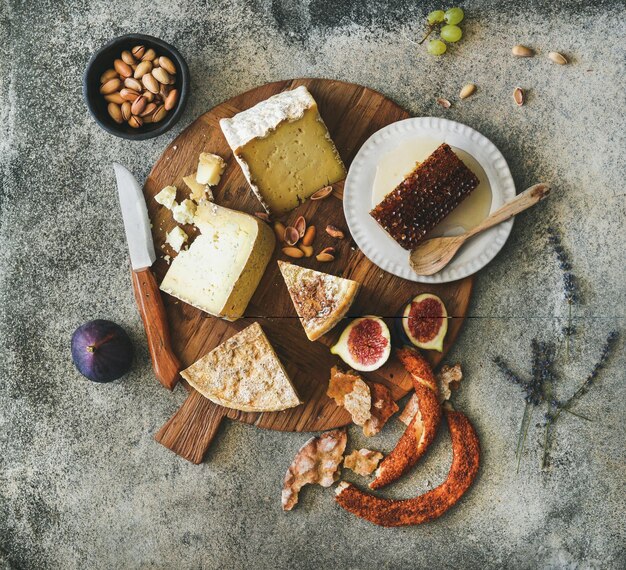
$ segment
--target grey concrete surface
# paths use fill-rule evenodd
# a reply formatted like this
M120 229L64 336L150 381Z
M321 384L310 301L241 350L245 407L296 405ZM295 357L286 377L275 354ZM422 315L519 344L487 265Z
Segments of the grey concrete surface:
M566 399L587 376L610 329L624 331L626 299L624 281L625 205L625 83L626 10L622 2L465 2L464 40L438 60L414 44L432 2L396 1L167 2L3 1L0 5L0 161L2 185L0 208L0 562L1 568L563 568L626 568L624 413L626 362L623 337L608 365L576 409L594 421L561 416L555 430L550 468L540 470L543 408L535 410L518 474L515 467L515 446L524 404L518 389L502 378L490 359L499 353L528 375L532 337L559 343L557 396ZM479 479L458 505L441 519L420 527L386 530L356 519L335 505L331 489L306 488L296 509L285 515L280 508L280 487L287 465L308 434L270 432L227 422L202 466L188 464L154 442L153 434L184 400L183 390L168 394L154 381L129 281L127 253L110 162L123 161L143 179L165 146L196 116L226 98L263 82L300 76L321 76L358 82L381 91L417 115L443 116L466 123L492 139L508 160L519 190L539 180L554 184L554 195L538 209L520 216L502 253L478 277L468 324L448 360L462 362L467 377L454 402L475 422L484 452ZM158 139L136 144L111 137L95 125L81 100L81 74L91 52L113 36L132 31L151 33L177 45L189 61L193 93L178 128ZM95 317L114 319L129 331L139 351L132 373L108 386L89 383L76 372L70 360L69 338L76 325ZM582 291L582 302L573 308L577 332L568 360L560 333L566 311L559 267L545 239L548 223L560 228ZM384 495L410 497L442 482L450 464L449 438L445 430L420 466ZM396 420L371 442L350 429L351 444L389 451L403 430ZM530 61L511 58L510 48L517 43L531 44L540 54ZM510 96L517 84L528 90L528 105L517 109ZM456 94L468 80L478 84L477 95L461 103ZM565 52L572 64L561 68L546 59L550 49ZM440 95L454 100L448 111L434 104Z

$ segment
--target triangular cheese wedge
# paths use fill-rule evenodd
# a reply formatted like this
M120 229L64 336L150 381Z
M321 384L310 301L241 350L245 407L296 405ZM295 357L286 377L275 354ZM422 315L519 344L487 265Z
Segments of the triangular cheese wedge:
M355 281L335 276L281 261L277 261L295 308L309 340L314 341L332 329L346 314L357 295L360 285Z
M248 412L261 412L278 411L297 406L301 403L287 374L261 327L258 323L254 323L221 344L181 373L182 377L201 394L217 404L230 408Z

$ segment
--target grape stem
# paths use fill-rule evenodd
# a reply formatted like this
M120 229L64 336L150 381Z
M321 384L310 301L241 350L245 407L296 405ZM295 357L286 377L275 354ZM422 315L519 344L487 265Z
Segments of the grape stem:
M434 25L429 25L429 28L427 32L420 42L418 42L418 45L422 45L424 42L434 30L436 26Z

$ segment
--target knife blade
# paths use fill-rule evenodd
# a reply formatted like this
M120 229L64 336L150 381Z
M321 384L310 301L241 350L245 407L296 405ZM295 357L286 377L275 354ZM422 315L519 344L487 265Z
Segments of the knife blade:
M150 267L154 262L156 258L153 241L151 234L149 217L142 191L136 179L129 170L117 163L113 163L118 189L118 193L126 236L130 255L131 265L134 270Z
M132 173L120 164L113 164L117 182L119 198L131 262L133 289L148 341L148 346L154 371L157 378L167 389L173 389L179 379L180 363L172 349L166 312L158 286L151 267L156 258L147 208L141 188Z

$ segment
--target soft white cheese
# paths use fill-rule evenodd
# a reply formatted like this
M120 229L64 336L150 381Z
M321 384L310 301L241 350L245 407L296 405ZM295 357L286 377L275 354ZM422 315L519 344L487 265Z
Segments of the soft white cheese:
M188 235L179 227L177 226L169 232L166 237L166 241L176 252L180 251L184 243L188 240Z
M188 199L184 199L182 203L177 205L172 208L172 214L174 218L178 223L185 224L190 224L194 222L194 218L196 211L197 206L194 202Z
M158 203L171 210L175 203L177 191L177 187L169 185L163 188L159 193L155 195L154 199Z

